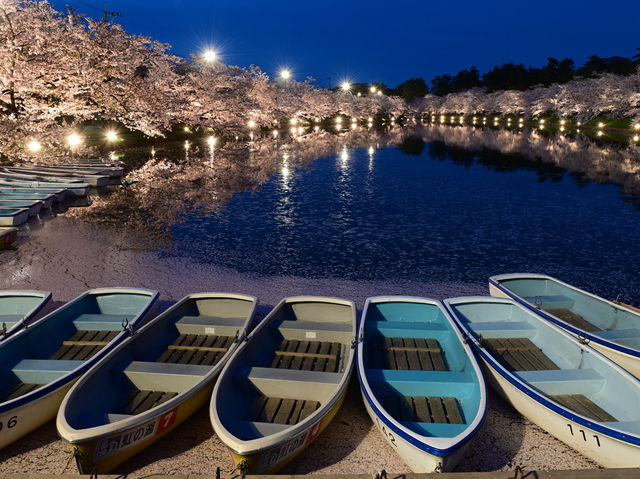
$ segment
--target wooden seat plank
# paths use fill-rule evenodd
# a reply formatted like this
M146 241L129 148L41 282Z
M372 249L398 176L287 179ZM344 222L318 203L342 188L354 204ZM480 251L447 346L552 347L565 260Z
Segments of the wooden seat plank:
M421 370L420 360L418 353L418 348L413 338L405 338L404 343L406 347L405 353L407 357L408 364L409 370Z
M432 415L433 423L447 423L447 419L442 401L440 397L428 397L427 399L429 404Z
M398 399L399 418L401 421L412 422L416 421L416 414L414 408L413 401L412 397L408 396L400 396Z
M427 345L430 350L429 354L434 367L434 371L447 371L448 369L446 365L443 357L442 350L437 340L429 338L425 340Z
M442 401L446 410L446 413L449 423L456 424L463 424L464 422L459 406L458 401L453 397L443 397Z
M431 422L430 412L429 410L428 403L426 398L421 396L413 397L416 415L416 422Z
M291 413L288 424L294 425L300 422L300 418L302 410L304 405L304 401L302 400L297 400Z
M421 348L418 352L418 356L420 361L421 369L425 371L434 371L434 366L431 357L428 350L428 346L426 340L423 338L416 338L415 341L417 347Z
M384 369L397 369L396 363L396 359L394 353L391 348L393 344L392 338L384 337L383 340L383 345L385 353L384 358Z
M331 343L331 348L329 352L333 357L327 360L325 372L337 372L338 363L338 359L340 354L341 348L341 344L336 342Z
M317 410L320 404L319 402L310 400L305 400L300 413L300 417L298 422L301 422Z
M579 414L593 420L611 422L618 421L613 416L583 395L578 394L574 395L558 395L550 396L553 400Z
M302 369L302 365L304 361L304 356L307 352L309 347L309 342L305 341L300 341L298 345L298 349L297 349L292 357L291 362L288 369L298 370Z
M267 397L263 408L258 418L259 422L267 422L272 423L274 419L281 401L281 398L271 398Z
M274 418L273 423L280 424L288 424L289 420L294 408L297 401L293 399L289 398L284 398L281 403L277 413Z
M140 405L151 393L151 391L141 390L136 390L131 399L127 405L126 412L128 414L133 414L135 410L137 410Z
M38 388L42 385L38 384L19 383L10 393L3 401L8 401L22 396L29 393Z
M404 347L404 342L403 338L391 338L393 348L390 348L393 352L395 359L396 365L396 369L401 370L408 370L409 368L408 362L405 351L401 349Z
M160 391L151 391L149 395L138 405L136 409L131 412L134 414L138 414L154 407L158 400L163 396L164 392Z
M323 359L317 358L312 367L312 371L323 371L325 370L328 359ZM320 347L317 354L328 355L332 345L328 342L321 342Z
M603 330L590 322L584 319L584 317L565 308L558 308L556 309L545 309L547 312L573 326L579 329L583 330L587 332L598 332Z

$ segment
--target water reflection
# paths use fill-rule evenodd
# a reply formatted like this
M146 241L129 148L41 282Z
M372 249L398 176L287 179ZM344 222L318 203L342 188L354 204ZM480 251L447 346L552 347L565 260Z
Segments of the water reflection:
M418 134L428 143L430 153L434 158L451 160L460 165L470 166L477 162L491 169L504 172L522 170L538 171L540 181L560 182L567 169L578 184L584 185L590 182L619 184L628 196L638 196L640 192L640 149L637 145L621 148L599 145L591 141L585 136L545 135L535 130L512 131L463 127L452 128L435 124L424 127Z

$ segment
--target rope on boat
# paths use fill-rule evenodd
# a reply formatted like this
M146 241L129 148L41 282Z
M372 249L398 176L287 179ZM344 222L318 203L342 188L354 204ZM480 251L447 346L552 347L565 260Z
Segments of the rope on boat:
M134 332L129 322L128 318L125 317L122 322L122 330L125 331L131 336L135 333Z
M76 463L78 466L78 460L80 456L80 452L78 448L74 445L72 448L71 454L65 466L62 471L62 473L66 473L65 472L69 466L69 465L73 459L76 459Z
M245 479L246 477L248 466L247 462L244 458L243 460L241 460L237 467L237 470L239 470L241 475L241 479Z
M524 471L521 467L520 465L516 465L515 469L514 470L514 474L512 478L510 479L524 479L525 475L524 476Z
M588 345L590 341L587 337L580 334L578 334L578 340L580 344Z
M387 479L387 474L385 469L382 469L382 470L375 472L373 476L373 479Z

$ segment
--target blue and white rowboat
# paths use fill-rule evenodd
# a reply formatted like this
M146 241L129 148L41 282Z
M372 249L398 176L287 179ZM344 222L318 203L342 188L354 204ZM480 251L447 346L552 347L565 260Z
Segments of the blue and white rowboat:
M524 273L526 274L507 274L492 276L489 280L490 291L493 296L510 298L534 312L543 318L561 327L587 342L592 347L640 378L640 311L627 305L606 300L549 276L538 274Z
M463 455L470 439L479 428L485 416L487 404L486 385L472 351L439 301L424 298L390 296L370 298L366 301L360 325L357 353L357 369L365 405L368 413L385 438L414 472L429 472L451 470Z
M88 291L0 343L0 425L0 449L54 418L66 393L78 378L152 316L158 297L158 291L134 288L101 288Z
M640 381L619 366L562 329L512 300L492 297L464 297L445 300L445 305L481 360L486 378L499 394L526 418L582 454L605 467L640 468L640 385Z

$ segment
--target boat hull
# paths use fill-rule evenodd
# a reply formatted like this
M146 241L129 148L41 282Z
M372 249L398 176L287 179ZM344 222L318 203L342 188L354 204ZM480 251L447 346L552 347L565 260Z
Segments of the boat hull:
M62 401L64 397L75 381L75 380L35 400L21 406L6 411L0 415L0 424L2 428L0 435L0 449L17 440L38 428L55 417Z
M320 434L330 423L340 408L346 395L346 387L336 402L323 417L292 438L285 441L255 452L249 454L245 454L228 449L238 471L242 466L245 474L273 474L290 462L307 448Z
M384 438L397 453L411 470L416 473L427 473L449 471L455 467L464 455L469 443L463 444L451 453L443 456L438 456L427 452L413 445L404 439L399 435L394 433L384 426L382 419L374 411L367 399L364 393L362 395L366 410L373 422Z
M28 220L29 214L29 210L26 208L16 208L13 213L9 214L0 214L0 226L8 226L10 227L14 226L18 226L24 223Z
M638 458L640 447L611 437L572 420L552 410L533 399L505 378L488 362L482 357L481 361L485 376L492 387L497 392L522 415L530 421L534 423L556 438L595 462L607 468L635 468L639 467Z
M171 432L192 415L209 400L213 389L213 382L184 401L168 409L162 409L150 418L141 423L119 430L114 433L83 441L69 443L72 453L76 455L76 463L80 474L89 474L95 471L103 473L111 470Z

